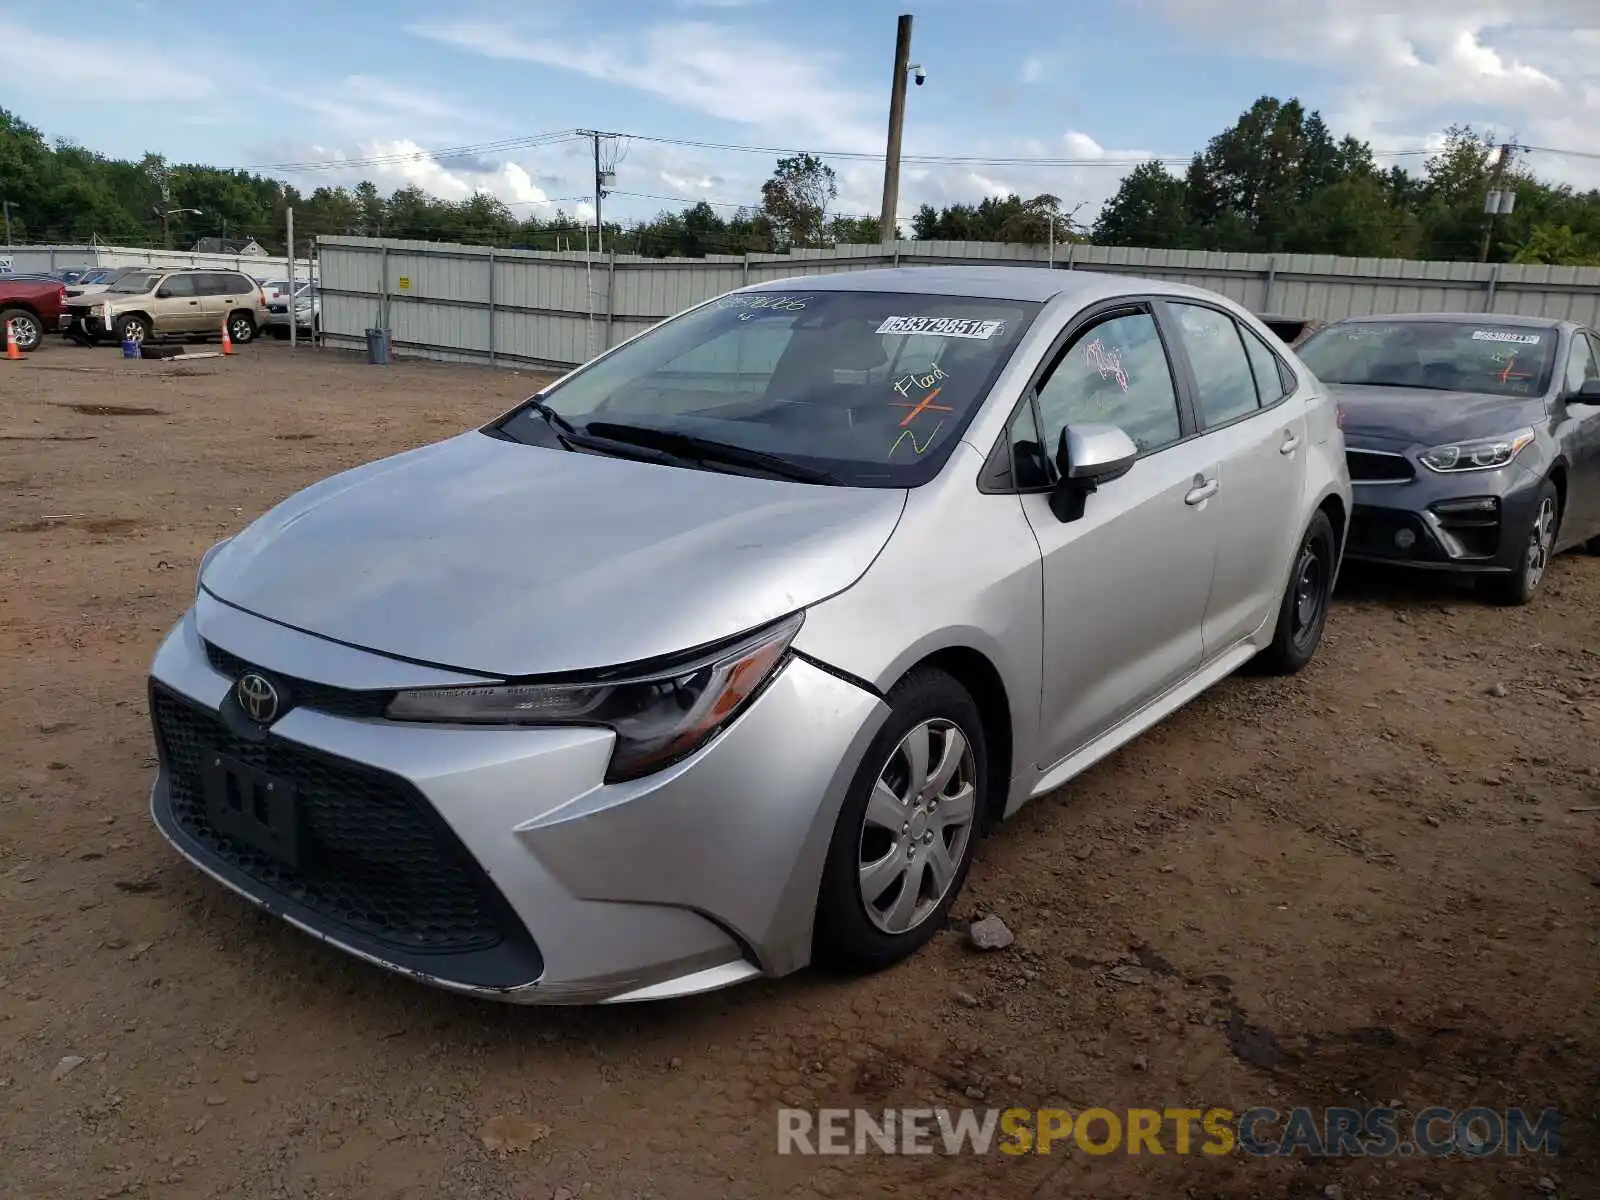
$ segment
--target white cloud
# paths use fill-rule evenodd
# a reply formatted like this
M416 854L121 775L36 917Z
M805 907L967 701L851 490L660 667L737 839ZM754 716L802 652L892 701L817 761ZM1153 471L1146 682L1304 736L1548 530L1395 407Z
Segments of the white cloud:
M803 49L752 32L695 20L654 24L632 35L614 34L604 39L573 40L518 32L499 24L466 23L407 26L410 33L490 58L530 62L587 76L614 86L649 93L686 108L729 121L785 132L789 138L826 138L829 148L857 150L874 146L881 136L867 114L876 108L875 98L837 77L835 59L827 51Z
M1047 72L1047 65L1044 59L1037 55L1030 55L1023 61L1020 71L1020 76L1023 82L1029 84L1039 83L1045 79Z
M37 89L41 95L52 95L68 87L75 101L92 100L116 101L117 110L126 105L158 105L171 110L171 94L201 100L216 91L215 73L226 70L228 64L211 56L178 62L153 43L94 41L39 32L14 19L0 16L0 42L4 58L3 76L6 87L22 94ZM137 88L130 89L128 72L132 63L139 63ZM115 120L115 110L107 110L107 120ZM62 74L68 63L71 67L70 79Z
M1336 130L1368 139L1378 150L1419 147L1449 122L1467 120L1528 144L1600 154L1600 5L1591 0L1463 0L1450 5L1401 0L1305 0L1292 6L1265 6L1246 0L1133 0L1160 8L1174 24L1218 48L1307 64L1332 75L1336 82L1332 100L1318 104ZM1600 160L1536 154L1530 164L1542 175L1585 186L1600 185Z

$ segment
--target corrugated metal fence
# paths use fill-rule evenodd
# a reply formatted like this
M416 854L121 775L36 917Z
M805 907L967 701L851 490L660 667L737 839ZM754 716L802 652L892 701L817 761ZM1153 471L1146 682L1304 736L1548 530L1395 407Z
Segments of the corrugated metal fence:
M1223 293L1254 311L1328 320L1381 312L1467 311L1553 316L1593 325L1600 321L1600 269L1353 258L1319 255L1264 255L1069 245L1057 249L1052 263L1045 247L966 242L903 242L891 249L869 245L845 245L825 250L683 259L505 250L402 240L326 237L318 239L324 341L336 346L364 345L367 328L388 328L395 346L414 355L464 361L555 366L572 366L699 301L751 283L796 276L894 265L999 264L1094 270L1183 282Z
M152 265L237 270L261 279L286 279L288 261L286 257L239 255L92 244L88 245L31 245L0 248L0 264L9 259L12 273L45 272L63 268L90 266L129 266ZM296 266L297 279L309 279L310 259L298 259Z

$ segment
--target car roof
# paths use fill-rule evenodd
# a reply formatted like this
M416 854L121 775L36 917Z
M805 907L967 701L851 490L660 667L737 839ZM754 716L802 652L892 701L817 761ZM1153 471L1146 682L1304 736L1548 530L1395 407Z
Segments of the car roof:
M797 286L808 290L893 292L1035 302L1045 302L1060 296L1070 296L1083 302L1129 294L1150 294L1215 300L1217 293L1184 285L1128 274L1114 274L1074 269L1051 269L1039 267L937 265L933 266L873 269L812 275L799 275L755 284L740 291L794 290Z
M1503 326L1554 329L1572 326L1573 322L1554 317L1514 314L1441 312L1429 313L1375 314L1345 318L1337 324L1378 322L1391 323L1408 323L1419 322L1476 325L1499 325Z

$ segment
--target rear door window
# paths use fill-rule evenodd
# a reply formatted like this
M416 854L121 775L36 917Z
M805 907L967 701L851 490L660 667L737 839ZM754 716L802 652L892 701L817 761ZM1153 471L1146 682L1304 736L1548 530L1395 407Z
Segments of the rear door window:
M1237 326L1231 317L1219 310L1186 303L1169 302L1170 309L1176 318L1180 336L1194 374L1202 426L1209 428L1231 421L1256 410L1260 404L1254 374Z

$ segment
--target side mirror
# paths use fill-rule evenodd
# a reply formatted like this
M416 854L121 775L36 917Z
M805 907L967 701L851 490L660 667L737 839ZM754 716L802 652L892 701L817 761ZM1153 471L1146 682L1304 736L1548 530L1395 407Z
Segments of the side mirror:
M1588 405L1600 405L1600 378L1585 380L1576 392L1569 395L1569 402L1575 402Z
M167 287L163 286L156 291L156 298L162 299L171 298L172 294L171 290Z
M1068 425L1061 433L1056 455L1059 482L1051 496L1052 511L1063 523L1081 517L1087 495L1130 471L1138 457L1138 448L1126 432L1116 425L1083 423Z

